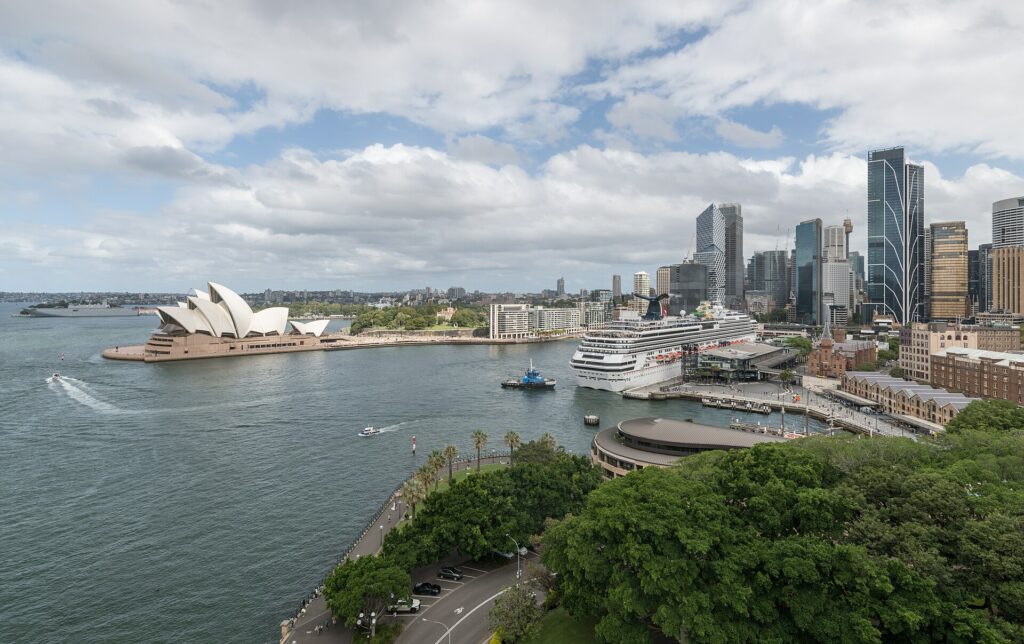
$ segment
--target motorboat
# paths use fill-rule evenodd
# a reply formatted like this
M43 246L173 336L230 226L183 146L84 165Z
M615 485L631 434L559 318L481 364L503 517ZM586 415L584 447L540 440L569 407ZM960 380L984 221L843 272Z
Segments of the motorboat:
M524 375L520 378L506 380L501 383L501 388L530 389L553 389L556 383L555 379L547 379L541 376L539 371L534 368L531 358L530 367Z
M54 380L55 381L60 379L61 377L59 373L55 372L52 375L52 380Z
M361 436L373 436L377 435L382 432L380 429L373 426L367 426L358 434Z

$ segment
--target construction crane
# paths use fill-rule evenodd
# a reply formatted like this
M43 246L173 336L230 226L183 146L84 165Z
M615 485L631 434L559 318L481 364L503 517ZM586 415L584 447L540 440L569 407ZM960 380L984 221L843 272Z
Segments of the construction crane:
M689 262L691 257L693 246L695 239L695 232L691 237L688 247L687 252L684 258L684 262Z

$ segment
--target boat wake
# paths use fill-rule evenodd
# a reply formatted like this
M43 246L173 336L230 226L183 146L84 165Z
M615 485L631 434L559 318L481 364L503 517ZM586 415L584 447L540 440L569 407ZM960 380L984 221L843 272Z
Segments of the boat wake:
M85 390L81 385L84 384L76 379L66 376L62 376L56 380L51 377L46 380L52 384L57 382L69 397L79 403L101 413L112 414L122 413L121 409L111 404L97 398Z
M414 420L404 421L399 423L379 428L381 433L388 433L397 431L404 426L417 422L418 418Z

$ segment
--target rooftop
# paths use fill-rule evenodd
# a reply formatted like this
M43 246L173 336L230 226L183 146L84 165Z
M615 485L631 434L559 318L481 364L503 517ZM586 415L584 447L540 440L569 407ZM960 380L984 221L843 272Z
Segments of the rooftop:
M709 350L703 353L711 356L729 359L744 359L755 358L783 350L783 348L776 346L762 344L748 343L740 343L725 347Z
M624 434L642 440L658 440L662 442L700 447L741 448L767 442L781 442L786 439L776 436L746 432L732 429L709 426L681 420L647 417L621 421L616 428Z

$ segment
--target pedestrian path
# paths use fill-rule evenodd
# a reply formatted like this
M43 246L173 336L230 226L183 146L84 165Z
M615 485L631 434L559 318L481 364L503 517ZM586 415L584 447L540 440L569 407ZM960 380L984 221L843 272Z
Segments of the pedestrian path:
M302 600L295 617L281 622L281 644L301 644L315 641L319 644L347 644L353 641L353 632L343 625L341 620L335 621L325 604L321 584ZM407 504L402 500L399 486L387 499L353 544L338 560L339 565L344 561L378 553L387 534L400 524L408 510ZM481 458L480 465L499 464L508 464L509 455L500 454ZM475 469L477 463L475 458L456 461L453 468L455 472Z

